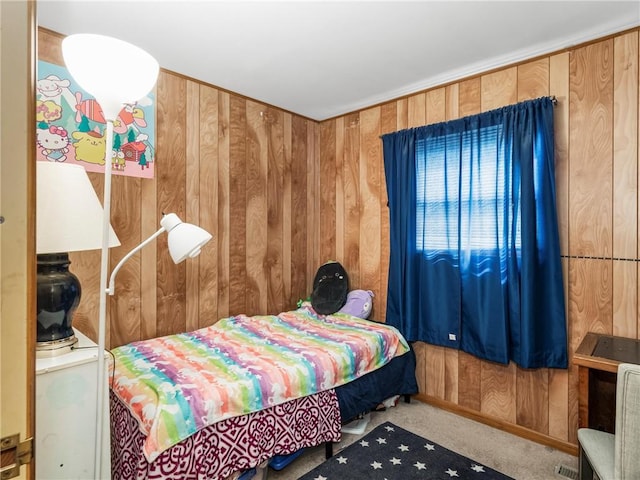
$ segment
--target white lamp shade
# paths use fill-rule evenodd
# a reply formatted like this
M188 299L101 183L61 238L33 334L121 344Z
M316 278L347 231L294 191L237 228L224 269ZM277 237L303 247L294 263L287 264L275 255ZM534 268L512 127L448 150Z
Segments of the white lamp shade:
M70 73L78 84L99 102L106 120L115 120L124 104L133 104L149 93L155 85L159 70L159 64L150 54L136 46L115 38L92 34L74 34L65 38L62 43L62 51L65 64Z
M84 168L80 165L52 162L38 161L36 189L37 204L36 221L36 250L37 254L67 252L100 249L102 245L103 208ZM113 229L109 225L109 247L119 246L120 242Z
M201 249L213 236L205 230L195 225L182 222L176 214L171 213L164 216L161 221L161 225L168 233L168 247L172 260L177 264L188 258L192 258L200 254Z

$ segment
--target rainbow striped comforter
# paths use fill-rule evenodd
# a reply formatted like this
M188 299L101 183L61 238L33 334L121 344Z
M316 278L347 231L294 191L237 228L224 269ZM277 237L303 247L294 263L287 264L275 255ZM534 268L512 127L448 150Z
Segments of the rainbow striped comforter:
M222 319L212 326L191 332L131 343L114 349L113 383L112 389L124 402L139 421L141 430L146 436L144 454L152 462L160 453L205 427L224 419L250 413L347 383L382 366L394 357L406 353L409 348L404 338L393 327L342 314L324 316L316 314L310 306L304 305L299 309L274 316L236 316Z

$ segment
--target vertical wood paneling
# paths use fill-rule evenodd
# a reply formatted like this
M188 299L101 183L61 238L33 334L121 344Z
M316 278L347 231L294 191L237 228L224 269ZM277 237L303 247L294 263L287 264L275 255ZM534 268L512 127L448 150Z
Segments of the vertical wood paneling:
M409 106L409 102L407 98L397 100L396 105L396 109L397 113L396 117L397 121L397 130L407 129L409 125L409 112L408 114Z
M426 93L420 93L422 94L413 95L408 98L407 115L407 128L410 128L422 126L426 124Z
M308 298L306 267L309 254L307 249L309 236L307 229L308 208L307 181L307 122L299 117L294 117L292 121L291 174L291 210L290 214L292 227L291 238L291 295L288 303L293 306L300 299Z
M335 143L336 153L336 239L336 259L341 261L347 272L351 270L345 259L345 235L344 231L346 214L345 209L345 196L344 175L343 171L346 162L345 155L345 136L344 117L340 117L335 120L335 125L336 139ZM351 283L353 283L353 275L350 276Z
M157 267L157 242L152 242L140 251L141 263L141 302L140 339L153 338L157 336L157 303L156 299L157 285L156 271ZM141 238L149 238L159 227L159 222L157 200L157 187L155 181L141 182ZM118 342L111 342L111 346L117 346Z
M375 318L379 321L386 322L387 295L389 272L390 238L390 232L388 200L388 193L386 187L386 182L384 166L384 152L381 159L381 192L379 201L381 213L381 247L380 255L381 291L374 300L374 308L376 309ZM382 106L381 115L381 135L392 132L397 131L398 106L398 102L392 102Z
M336 133L336 127L335 122L326 122L321 125L320 138L320 148L321 152L319 177L320 181L320 188L319 192L320 204L319 232L320 240L319 261L315 268L328 261L335 260L336 244L335 232L336 228Z
M638 150L638 31L614 38L613 83L613 123L612 127L613 137L613 256L619 258L637 258L638 232L638 177L637 158Z
M500 70L480 77L481 81L481 111L484 112L498 108L507 105L516 103L518 98L517 69L516 67Z
M231 212L230 175L230 164L231 146L230 142L231 124L230 95L225 92L218 92L218 156L217 160L218 190L217 202L218 206L217 239L216 243L218 251L217 262L217 304L218 318L223 318L229 316L230 303L229 299L231 274L230 243L231 232L230 219Z
M568 255L568 202L569 174L568 155L569 121L569 53L565 52L550 57L549 68L549 75L550 93L556 97L557 103L554 109L556 194L556 199L561 255ZM549 420L549 435L564 441L568 441L569 429L569 377L566 370L553 369L549 370L549 384L548 388L549 396L548 414ZM564 292L568 292L568 259L562 258ZM568 302L565 297L565 311L568 320ZM572 352L568 353L571 361Z
M360 155L361 161L359 175L361 204L360 213L360 234L359 238L360 248L360 276L358 284L362 288L372 290L376 296L381 295L380 276L380 249L381 221L379 201L380 195L380 166L381 162L380 129L381 112L379 106L371 109L365 110L360 113ZM374 316L378 313L372 312Z
M116 296L109 297L109 323L108 338L112 341L118 343L127 343L137 340L140 335L138 318L140 318L140 255L135 255L124 264L117 275L115 284ZM143 179L132 179L133 181L121 176L112 176L111 208L122 213L112 219L111 223L116 232L120 232L119 237L121 245L110 250L110 269L112 270L123 257L143 240L140 234L140 208L130 208L129 205L140 205L140 186Z
M638 110L639 109L637 121L637 147L636 145L638 165L640 165L640 97ZM636 61L638 73L638 89L637 87L639 98L640 96L640 29L635 31L638 38L638 56ZM636 338L640 339L640 305L635 305L638 312L636 316ZM636 298L640 299L640 281L639 281L636 288L637 296ZM640 263L636 275L636 279L640 279ZM638 205L640 205L640 186L639 184L638 193ZM638 252L640 255L640 244L638 246ZM640 232L639 230L638 241L640 242ZM640 227L640 221L639 223L639 229Z
M265 107L252 101L246 101L247 115L246 164L246 292L245 314L251 315L267 311L267 285L268 217L267 186L268 150L267 125L270 120L266 114Z
M321 207L320 209L321 197L320 192L321 184L320 180L322 157L322 152L320 148L321 127L314 124L309 127L307 131L307 156L306 160L307 174L307 263L306 273L307 292L311 292L312 284L315 273L321 262L320 249L320 234L323 230L317 227L320 223Z
M186 203L185 222L200 225L200 171L201 167L200 160L200 143L199 139L200 131L200 85L192 81L187 81L186 89ZM186 330L194 330L199 328L200 317L199 306L200 299L199 284L199 266L201 258L199 255L194 261L185 263L186 277Z
M613 254L614 258L634 259L638 257L638 116L639 112L638 91L638 31L614 38L613 152ZM613 261L613 334L637 339L638 308L637 301L637 266L631 261Z
M213 324L219 318L218 311L218 276L219 234L218 230L219 216L218 196L219 180L218 176L219 160L219 122L218 103L219 93L217 89L205 86L199 86L199 103L198 114L199 118L198 147L199 155L198 188L199 192L198 201L198 217L193 221L198 225L212 234L213 238L200 253L198 267L198 316L195 323L201 328Z
M292 228L293 217L296 215L292 210L292 145L293 141L292 122L292 115L288 113L283 113L283 154L282 188L282 283L283 293L282 297L284 309L288 309L296 303L291 301L292 295L292 253L293 249L292 238L293 233Z
M186 80L176 76L161 72L159 76L157 87L158 94L157 103L157 144L156 175L159 216L163 213L175 213L184 220L186 211L185 200L186 192ZM157 266L157 335L165 335L186 330L186 267L184 263L175 265L168 254L166 234L157 238L158 247Z
M351 288L362 288L366 286L362 284L360 277L360 252L362 247L360 243L361 221L361 195L360 172L361 167L360 146L360 119L358 114L344 116L344 122L339 123L343 129L344 146L342 168L338 171L338 175L341 179L343 194L343 207L341 213L343 217L343 256L341 260L349 275L350 284Z
M267 190L266 194L267 206L267 250L264 265L266 277L267 299L266 308L258 311L279 312L284 311L283 264L283 230L284 226L283 195L285 193L283 179L285 166L284 149L284 114L271 106L267 111L266 125L267 131L267 155L266 160Z
M228 178L229 190L229 283L229 315L236 315L246 312L247 281L246 260L246 218L247 214L246 201L246 139L247 133L246 100L232 95L229 98L229 174Z
M549 95L549 57L540 59L517 66L517 101L520 102Z
M570 116L571 120L570 141L570 173L571 183L569 205L570 251L571 255L607 257L612 254L612 151L613 42L609 40L580 48L572 52L570 59Z

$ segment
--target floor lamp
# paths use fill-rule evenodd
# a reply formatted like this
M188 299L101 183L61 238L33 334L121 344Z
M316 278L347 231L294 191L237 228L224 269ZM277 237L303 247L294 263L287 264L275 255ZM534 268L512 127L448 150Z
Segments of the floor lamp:
M95 479L101 478L101 466L105 385L105 367L104 362L106 327L106 304L108 295L113 295L115 277L121 266L134 254L162 233L167 231L170 254L175 263L199 254L202 246L212 238L210 234L196 226L184 223L173 213L162 217L160 229L125 256L115 268L107 285L109 255L108 248L110 219L113 123L121 110L127 104L133 104L151 91L156 82L159 70L158 62L145 51L119 39L93 34L75 34L65 38L62 43L62 51L65 64L75 81L95 99L102 109L106 122L106 140L103 212L103 233L100 286L98 349L98 379L95 451Z

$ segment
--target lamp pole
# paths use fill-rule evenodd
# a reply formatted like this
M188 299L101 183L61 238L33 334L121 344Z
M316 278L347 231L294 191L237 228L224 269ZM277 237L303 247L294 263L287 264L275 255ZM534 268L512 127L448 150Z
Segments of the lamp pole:
M105 162L103 200L103 240L101 252L100 291L98 337L98 382L96 406L97 410L96 415L95 460L94 479L101 479L104 420L105 369L106 329L106 315L108 290L107 289L107 282L109 262L109 238L111 194L112 149L113 143L113 118L117 117L117 112L106 120ZM105 118L108 113L105 111Z

